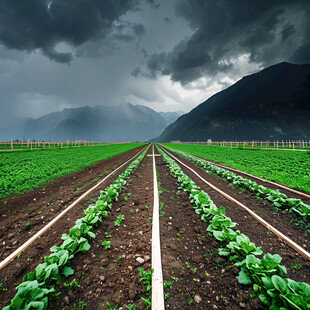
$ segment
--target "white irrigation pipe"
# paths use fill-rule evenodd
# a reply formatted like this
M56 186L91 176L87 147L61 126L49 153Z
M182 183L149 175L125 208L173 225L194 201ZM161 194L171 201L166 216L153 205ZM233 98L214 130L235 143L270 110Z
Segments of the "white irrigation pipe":
M164 310L164 300L163 279L162 270L161 255L160 242L159 219L159 199L157 179L156 170L154 148L154 143L153 146L153 169L154 199L153 206L152 229L152 268L154 271L152 279L152 310Z
M39 237L42 235L57 222L67 213L82 200L98 187L108 178L125 165L136 157L142 152L146 149L144 147L144 149L140 151L127 161L113 171L100 181L94 186L82 195L75 201L71 204L63 211L58 215L50 222L39 231L27 241L16 250L0 263L0 270L4 267L9 263L29 246Z
M246 175L253 178L261 181L267 183L271 184L286 190L305 197L309 199L310 199L310 195L293 189L291 188L275 182L267 180L261 178L242 171L216 163L211 162L203 158L187 153L183 151L180 151L176 149L169 147L170 149L178 151L185 154L196 158L204 161L210 164L215 165L222 168L229 170Z
M269 230L271 231L277 236L284 241L291 247L300 254L307 259L310 260L310 253L306 251L301 247L289 238L275 228L243 204L216 187L212 184L201 177L198 173L188 166L181 161L166 150L165 150L169 155L170 156L180 163L185 167L191 171L200 179L210 187L216 191L229 200L233 202L244 209L245 210L254 218L258 221Z

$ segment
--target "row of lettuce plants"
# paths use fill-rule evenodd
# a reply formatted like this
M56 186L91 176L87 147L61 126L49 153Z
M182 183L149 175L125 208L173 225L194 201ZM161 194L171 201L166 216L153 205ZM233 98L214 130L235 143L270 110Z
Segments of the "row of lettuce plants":
M97 201L84 210L85 216L77 220L75 226L71 228L68 234L63 234L61 238L64 242L59 246L54 246L49 250L53 253L44 258L44 263L38 265L34 272L30 272L24 276L21 284L17 288L17 293L8 306L4 307L3 310L21 310L36 309L43 310L47 308L49 299L55 291L55 285L60 284L65 278L74 273L73 269L69 266L72 260L78 253L86 253L91 247L89 241L96 236L92 231L101 224L103 220L107 217L112 207L112 201L118 201L118 197L127 182L127 180L143 158L148 149L148 147L140 156L129 165L125 171L118 176L117 180L104 190L100 192L100 195Z
M225 215L225 207L218 208L210 198L208 194L202 190L182 171L180 167L175 161L159 148L158 150L170 168L171 174L175 176L179 184L179 188L188 193L196 213L201 215L201 219L209 225L207 229L215 238L221 242L220 255L225 256L240 268L238 279L241 284L247 285L252 284L254 290L263 304L273 310L278 309L310 309L310 285L303 282L297 282L288 278L284 278L287 272L285 266L279 264L282 259L280 255L276 254L272 255L268 253L261 258L257 257L262 255L263 251L261 247L256 247L254 243L245 235L235 228L237 224Z
M186 159L192 162L196 165L203 168L206 172L214 174L219 176L225 179L232 184L232 186L246 189L254 193L258 197L262 197L272 202L278 208L286 209L290 212L302 217L304 219L310 218L310 206L302 202L301 199L289 198L284 194L277 190L273 190L265 187L263 185L259 185L254 181L242 177L234 173L202 159L197 158L184 152L169 148L173 152ZM168 148L167 146L164 147Z

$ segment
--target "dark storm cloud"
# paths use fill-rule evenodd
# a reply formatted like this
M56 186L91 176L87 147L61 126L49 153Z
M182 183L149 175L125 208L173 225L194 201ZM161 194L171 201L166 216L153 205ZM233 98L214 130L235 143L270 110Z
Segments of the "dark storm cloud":
M249 1L243 0L236 1L226 0L182 0L177 3L176 12L177 16L184 19L192 28L194 32L191 36L182 40L169 52L150 54L147 64L148 72L151 77L156 78L158 74L165 75L171 75L172 80L179 81L184 84L206 75L212 76L220 72L227 72L233 68L233 63L239 56L247 54L250 62L254 62L266 66L278 62L291 60L295 62L310 62L309 48L310 44L310 0L297 0L293 1L287 0L253 0Z
M55 0L1 0L0 5L0 43L11 49L30 51L37 49L41 49L43 53L51 59L61 63L70 62L73 56L69 53L61 53L55 50L55 45L60 42L65 42L74 46L78 46L90 40L107 35L111 30L115 30L114 23L123 15L131 10L136 10L138 0L128 0L124 1L120 0ZM132 40L134 35L138 37L144 34L145 30L143 25L139 24L132 24L132 33L116 33L114 38L122 40Z

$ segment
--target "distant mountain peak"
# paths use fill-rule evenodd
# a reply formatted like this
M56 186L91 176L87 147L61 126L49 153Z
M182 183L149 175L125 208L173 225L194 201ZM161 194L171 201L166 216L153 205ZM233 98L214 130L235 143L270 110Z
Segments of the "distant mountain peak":
M169 141L173 140L188 141L227 140L260 140L277 139L281 140L292 139L310 139L310 64L299 65L283 62L264 69L256 73L246 76L233 85L209 98L166 128L164 132L155 140L162 141Z

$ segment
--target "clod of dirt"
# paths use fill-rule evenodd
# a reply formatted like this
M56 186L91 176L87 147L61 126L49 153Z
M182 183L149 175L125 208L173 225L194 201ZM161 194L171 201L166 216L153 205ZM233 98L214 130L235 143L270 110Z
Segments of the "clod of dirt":
M194 297L194 301L199 304L202 300L200 296L199 295L195 295Z

